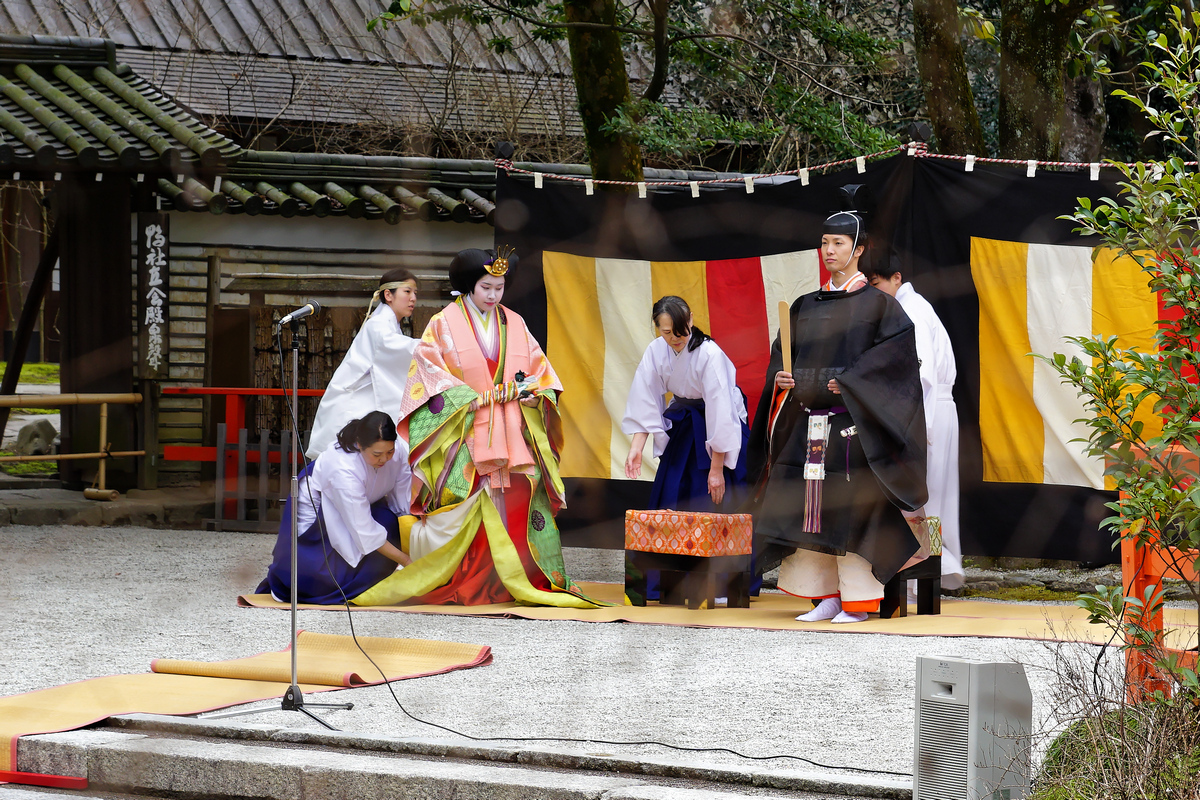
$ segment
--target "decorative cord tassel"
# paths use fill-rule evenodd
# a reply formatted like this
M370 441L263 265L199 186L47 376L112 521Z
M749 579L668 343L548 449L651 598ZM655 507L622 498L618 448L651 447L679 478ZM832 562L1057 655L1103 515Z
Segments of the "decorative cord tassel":
M805 497L805 505L802 532L815 533L820 532L821 509L823 494L823 480L806 480Z
M489 391L488 393L489 399L489 417L488 440L488 444L489 448L492 447L492 443L495 415L495 402L493 392Z

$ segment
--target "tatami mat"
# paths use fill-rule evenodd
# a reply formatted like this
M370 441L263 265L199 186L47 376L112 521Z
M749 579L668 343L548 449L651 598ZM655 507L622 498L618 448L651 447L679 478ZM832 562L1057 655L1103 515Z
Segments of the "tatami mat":
M379 611L595 622L621 622L680 626L815 631L842 633L871 633L913 636L988 637L1103 643L1109 641L1110 631L1088 623L1085 611L1075 605L1001 602L972 599L942 598L940 615L915 615L915 606L910 606L908 617L893 619L870 618L862 623L834 625L829 622L803 623L794 619L812 606L807 601L781 593L767 593L752 599L750 609L726 608L691 610L684 607L662 605L652 602L644 607L625 606L622 584L580 582L581 589L591 597L611 602L612 606L585 610L521 606L514 603L473 606L402 605L398 606L353 606L357 611ZM1166 609L1166 628L1177 630L1176 639L1190 638L1194 646L1196 635L1196 616L1185 609ZM239 596L238 605L260 608L289 609L291 604L276 601L268 594ZM322 606L300 604L303 609L343 611L342 605ZM1172 646L1183 646L1173 640Z
M7 697L0 697L0 770L15 770L17 736L76 729L114 715L134 713L167 714L194 714L224 707L283 696L291 683L291 649L222 662L195 662L155 660L152 673L103 677ZM351 637L301 632L297 639L298 684L304 693L380 683L430 675L491 663L491 647L440 641L359 637L358 642L380 669L365 657Z

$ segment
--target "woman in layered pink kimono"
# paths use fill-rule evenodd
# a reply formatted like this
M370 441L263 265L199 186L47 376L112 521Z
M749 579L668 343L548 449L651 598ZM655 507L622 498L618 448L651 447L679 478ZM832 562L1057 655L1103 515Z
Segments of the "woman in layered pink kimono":
M563 487L558 468L561 429L556 400L562 388L551 365L519 315L501 305L506 275L516 264L515 256L474 249L458 253L448 271L457 299L432 318L415 350L400 412L399 432L408 439L414 491L412 513L417 517L407 537L407 550L414 562L354 599L358 605L375 605L405 602L474 605L507 601L578 608L595 606L565 574L555 515L563 503Z

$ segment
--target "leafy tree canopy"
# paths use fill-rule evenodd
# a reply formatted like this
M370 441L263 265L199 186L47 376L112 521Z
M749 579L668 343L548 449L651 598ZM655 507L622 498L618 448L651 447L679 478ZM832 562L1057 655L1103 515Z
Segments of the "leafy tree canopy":
M877 0L855 0L834 6L801 0L729 0L715 3L692 0L596 0L611 10L604 22L579 22L569 14L573 0L396 0L370 26L408 20L418 23L457 20L479 25L516 22L524 35L497 35L489 44L500 54L536 41L559 41L573 31L616 30L629 63L635 95L603 124L608 134L628 137L637 143L648 161L670 166L703 164L719 168L766 170L852 155L893 145L897 134L913 117L919 97L910 80L911 70L895 36L904 24L896 6Z

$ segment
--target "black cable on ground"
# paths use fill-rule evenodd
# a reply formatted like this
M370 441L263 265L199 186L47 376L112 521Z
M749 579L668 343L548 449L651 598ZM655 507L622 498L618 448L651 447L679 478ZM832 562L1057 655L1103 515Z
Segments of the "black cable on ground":
M357 640L351 604L337 580L329 563L328 538L323 519L312 496L310 483L306 481L305 485L320 528L325 566L342 597L352 638L356 646L378 672L399 710L411 720L475 742L549 742L627 746L656 746L684 752L703 753L726 753L742 759L760 761L787 759L800 761L819 768L869 774L912 778L910 773L826 764L800 756L786 754L763 756L748 755L726 747L690 747L651 740L639 741L618 741L584 738L514 736L502 737L480 737L462 732L438 723L419 718L407 710L399 700L388 677ZM299 432L298 415L298 397L293 397L293 404L286 403L286 387L284 401L295 430ZM286 386L283 362L282 333L280 328L276 336L280 357L281 388ZM309 463L302 447L297 447L298 453L306 469ZM299 531L293 531L293 547L298 539Z

